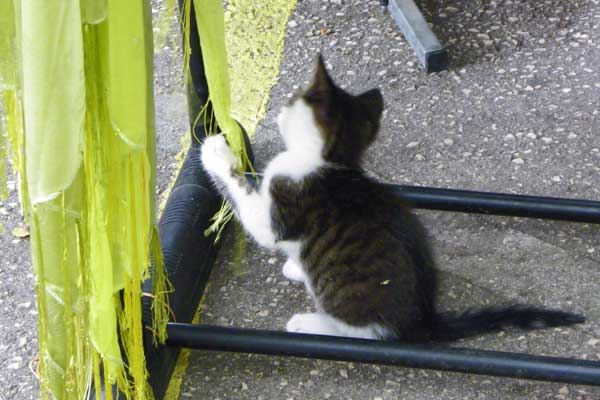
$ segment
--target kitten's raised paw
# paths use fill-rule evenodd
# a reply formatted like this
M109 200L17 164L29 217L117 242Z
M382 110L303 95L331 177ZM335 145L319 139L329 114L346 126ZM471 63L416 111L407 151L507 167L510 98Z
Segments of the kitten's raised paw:
M282 272L285 277L290 280L298 282L304 282L305 278L305 274L301 267L294 261L289 258L283 266Z
M201 158L204 168L209 172L220 174L229 174L232 168L236 166L237 161L227 144L223 135L212 135L205 139L201 149Z

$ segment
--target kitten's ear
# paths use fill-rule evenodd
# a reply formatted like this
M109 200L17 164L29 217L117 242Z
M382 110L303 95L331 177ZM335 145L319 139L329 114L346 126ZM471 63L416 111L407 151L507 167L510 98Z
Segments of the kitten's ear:
M322 102L330 97L335 87L333 82L327 71L324 60L321 54L319 54L317 59L315 71L312 83L305 93L305 98L310 102Z
M379 122L383 111L384 106L384 102L383 97L379 89L373 89L359 95L358 98L363 105L367 113L370 120L377 123Z

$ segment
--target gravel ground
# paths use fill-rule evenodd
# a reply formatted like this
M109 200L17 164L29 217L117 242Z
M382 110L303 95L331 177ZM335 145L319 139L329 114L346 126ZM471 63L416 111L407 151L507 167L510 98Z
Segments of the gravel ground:
M308 79L316 51L322 50L336 80L353 91L381 87L387 105L380 137L367 156L366 169L386 181L421 185L595 199L600 199L600 117L600 5L597 1L455 0L422 1L420 5L441 40L450 46L452 70L432 75L423 75L406 43L388 15L381 15L377 1L350 0L312 1L300 1L290 21L280 82L274 89L267 118L260 126L254 147L259 169L283 147L273 121L282 103ZM422 215L433 239L443 278L441 308L454 309L512 300L555 307L585 313L591 321L574 329L555 329L528 333L510 332L459 342L458 346L594 359L600 360L600 243L596 226L423 211ZM445 399L599 399L599 388L346 363L202 352L193 352L180 399ZM284 259L249 243L245 255L223 250L215 267L202 316L205 323L281 330L294 313L312 308L302 288L285 280L279 271ZM37 398L37 381L27 366L36 356L36 316L28 239L13 236L10 232L21 224L14 187L8 201L0 204L0 221L6 229L0 236L3 251L0 270L0 400ZM163 194L175 169L175 158L188 122L176 39L159 52L156 59L156 100L158 139L158 193ZM241 236L238 229L226 237L225 249L234 249Z
M449 45L452 65L450 71L432 75L423 74L407 44L389 16L380 14L377 1L300 1L290 21L280 81L273 91L269 113L257 135L254 147L260 168L282 148L274 119L285 100L308 80L316 52L322 51L337 82L355 92L375 87L381 88L387 105L380 137L367 156L366 167L369 172L385 181L430 186L593 199L600 199L600 140L597 135L600 92L600 73L596 67L600 59L600 5L587 1L453 1L421 2L422 9L441 40ZM456 346L592 359L600 359L599 244L597 228L590 225L424 211L420 213L430 231L443 277L441 309L460 309L512 300L581 312L591 321L574 329L553 329L529 333L509 332L460 342ZM205 352L193 352L181 399L326 399L600 399L598 388L346 363ZM280 330L294 313L313 309L302 288L287 281L279 272L285 258L250 245L243 256L232 251L241 237L238 230L228 238L213 273L202 315L204 323Z

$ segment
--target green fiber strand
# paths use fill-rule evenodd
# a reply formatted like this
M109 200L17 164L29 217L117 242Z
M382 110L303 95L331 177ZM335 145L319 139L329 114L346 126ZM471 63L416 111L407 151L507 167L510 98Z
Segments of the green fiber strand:
M151 244L152 253L152 257L154 264L152 280L153 288L152 292L154 293L152 305L153 319L153 324L152 329L154 333L154 345L163 344L166 340L167 336L166 331L166 324L169 320L170 310L168 299L168 294L174 290L167 278L160 243L160 239L158 229L154 226Z
M221 0L194 0L194 5L196 20L202 45L202 53L205 71L209 89L211 104L220 128L225 135L232 151L240 161L240 168L244 149L244 142L241 129L237 123L231 116L229 74L227 66L227 58L225 44L224 17L223 4Z

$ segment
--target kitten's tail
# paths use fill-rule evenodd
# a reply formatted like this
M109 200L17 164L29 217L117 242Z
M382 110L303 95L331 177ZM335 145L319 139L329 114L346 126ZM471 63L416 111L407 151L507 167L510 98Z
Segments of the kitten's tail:
M566 326L585 322L586 318L581 315L555 310L551 310L521 305L513 305L502 307L490 307L462 313L437 313L432 322L431 340L439 342L448 342L481 334L501 331L506 327L511 326L526 330L533 330L547 327Z

